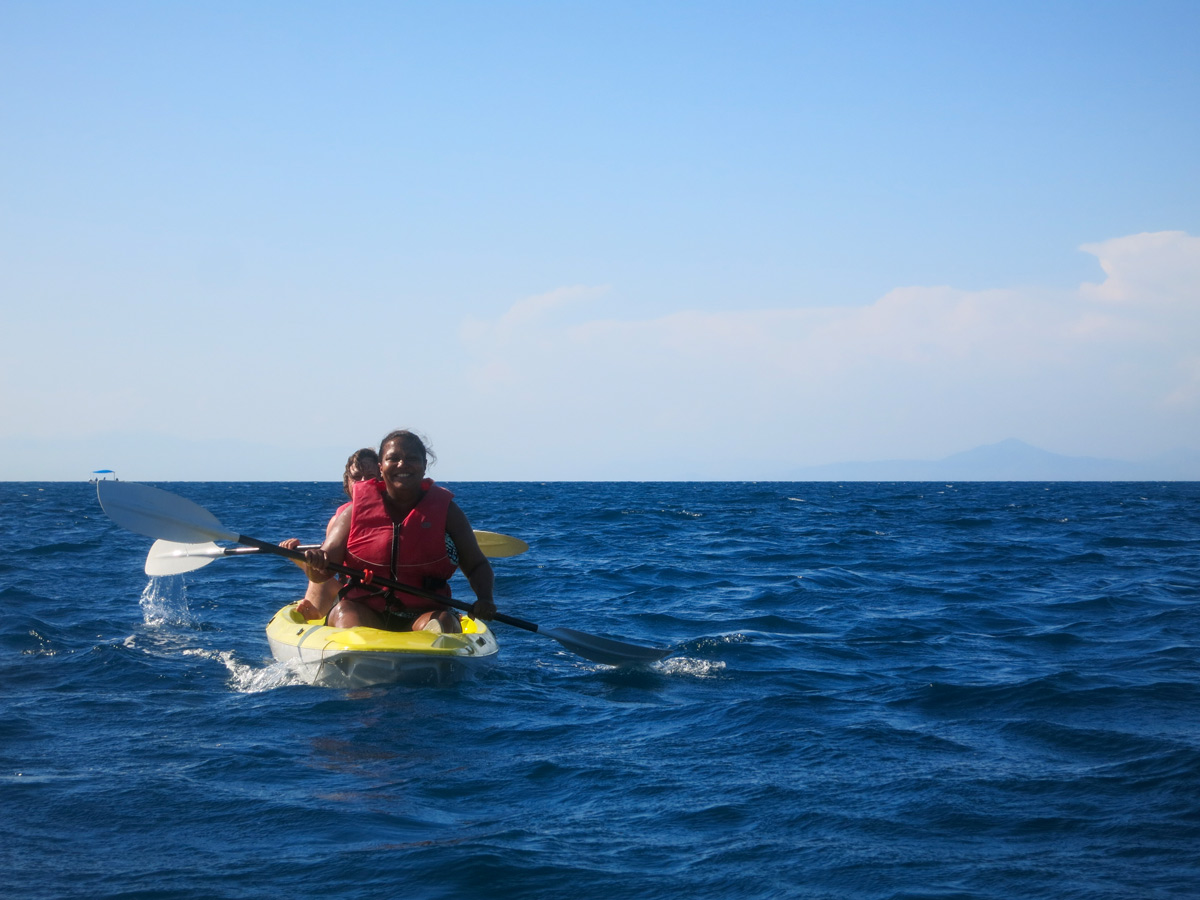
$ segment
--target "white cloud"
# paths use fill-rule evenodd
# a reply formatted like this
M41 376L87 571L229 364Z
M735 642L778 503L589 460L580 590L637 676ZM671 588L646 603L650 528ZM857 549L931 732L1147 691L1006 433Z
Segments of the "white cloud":
M521 301L495 323L474 323L466 342L476 380L485 385L501 370L504 413L492 425L515 441L553 445L587 463L591 443L619 433L663 461L704 468L708 477L736 476L710 465L713 445L734 443L742 466L769 459L805 464L853 458L944 455L983 442L1017 436L1059 452L1130 457L1200 442L1200 240L1176 231L1122 237L1081 248L1099 258L1107 278L1071 291L1016 289L971 292L947 287L896 288L869 306L678 313L654 319L557 322L553 316L566 303L600 293L573 287Z
M1177 305L1190 304L1194 309L1200 301L1200 239L1179 231L1144 233L1093 244L1084 245L1081 249L1096 256L1107 277L1103 283L1082 285L1081 296L1104 303L1131 305Z
M608 287L569 286L525 298L515 303L493 323L471 318L464 323L463 330L464 337L507 340L513 335L524 334L527 339L536 330L553 325L557 318L556 314L583 306L608 292Z
M379 361L354 362L342 342L373 340L380 322L390 328L397 311L391 307L345 333L273 305L231 318L190 302L156 312L153 329L134 330L127 320L63 318L51 342L12 339L0 368L0 393L7 415L0 439L43 441L3 460L10 477L46 477L108 465L136 477L134 448L119 454L101 439L104 432L257 442L279 455L244 477L279 477L279 471L336 474L346 453L397 426L415 426L433 438L448 479L654 478L685 477L733 479L777 477L791 466L853 460L938 457L1012 436L1060 453L1134 459L1200 443L1200 240L1180 232L1133 235L1086 246L1103 266L1104 280L1069 290L1027 288L971 292L947 286L898 287L869 305L681 311L645 320L612 314L607 287L569 286L525 299L491 320L466 320L458 335L424 327L382 351ZM140 437L142 478L159 463L176 478L217 477ZM72 448L72 459L34 466L59 445ZM13 335L50 334L48 329L10 328ZM259 450L245 459L266 460L272 452Z

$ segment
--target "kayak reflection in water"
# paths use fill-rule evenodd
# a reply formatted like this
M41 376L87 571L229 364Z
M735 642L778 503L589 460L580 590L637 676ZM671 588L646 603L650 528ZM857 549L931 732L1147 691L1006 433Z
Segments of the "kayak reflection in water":
M453 500L451 493L424 476L432 456L423 439L409 430L391 431L381 442L379 453L381 478L358 481L351 489L351 503L339 511L330 524L322 548L305 551L309 581L319 585L330 581L333 573L325 566L342 564L450 598L449 578L460 567L477 598L471 615L488 620L494 616L494 573L478 542L466 516ZM326 621L337 627L365 626L393 630L461 631L460 618L444 605L403 591L355 582L341 589Z
M297 606L297 611L310 620L327 616L337 601L338 590L341 585L337 580L331 578L318 583L310 580L304 597ZM362 480L374 480L380 477L379 455L373 448L361 448L349 456L342 476L344 493L350 498L352 485ZM330 536L338 515L352 505L348 502L341 505L326 525L326 539ZM280 542L280 546L293 549L300 545L300 540L294 538ZM297 563L302 569L307 570L305 565Z

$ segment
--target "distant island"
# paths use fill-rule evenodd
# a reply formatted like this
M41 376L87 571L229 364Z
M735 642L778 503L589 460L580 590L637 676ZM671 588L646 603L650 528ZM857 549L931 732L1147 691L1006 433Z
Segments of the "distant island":
M900 460L839 463L793 469L783 480L820 481L1188 481L1200 480L1200 451L1183 450L1140 462L1132 462L1086 457L1065 456L1040 449L1018 439L1010 439L952 455L937 461Z

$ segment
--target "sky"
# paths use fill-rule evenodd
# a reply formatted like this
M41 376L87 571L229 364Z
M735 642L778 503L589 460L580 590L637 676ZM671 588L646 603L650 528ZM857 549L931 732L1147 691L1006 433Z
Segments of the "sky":
M442 480L769 479L815 464L890 459L934 459L1012 437L1056 453L1137 461L1200 445L1200 4L1193 2L546 2L75 2L0 0L0 480L83 480L96 468L140 481L339 480L347 454L402 426L424 433L440 459L429 474Z

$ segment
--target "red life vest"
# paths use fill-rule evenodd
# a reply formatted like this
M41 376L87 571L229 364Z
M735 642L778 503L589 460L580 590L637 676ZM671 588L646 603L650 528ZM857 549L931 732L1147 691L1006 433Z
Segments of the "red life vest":
M457 568L446 552L446 517L453 494L426 478L422 484L424 495L401 522L393 514L382 480L361 481L352 486L353 503L345 564L406 584L451 597L448 581ZM361 599L380 612L390 605L414 612L445 608L434 602L400 591L385 591L357 585L346 595L352 599Z

